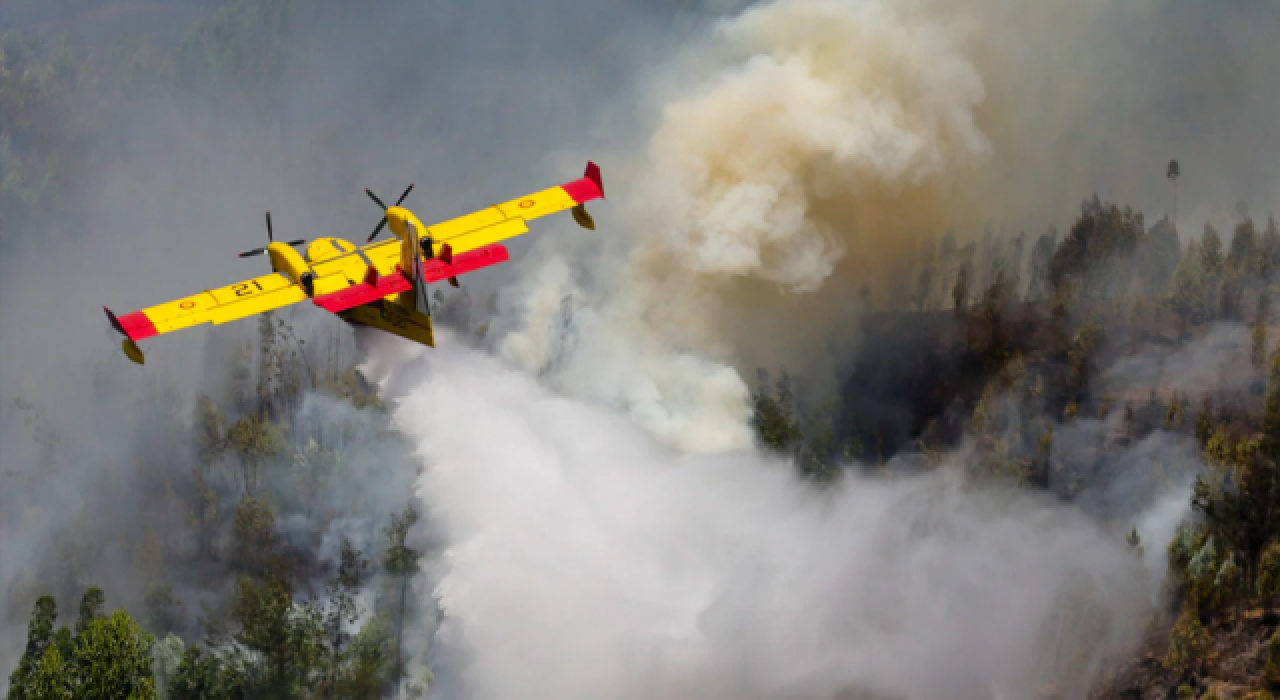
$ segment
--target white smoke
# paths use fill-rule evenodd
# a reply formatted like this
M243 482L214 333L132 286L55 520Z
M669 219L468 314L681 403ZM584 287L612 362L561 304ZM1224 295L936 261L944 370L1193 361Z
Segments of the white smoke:
M622 408L661 440L682 450L704 452L748 447L746 386L736 369L743 364L743 346L795 349L777 354L803 363L799 348L816 346L799 329L820 327L833 313L848 314L848 298L838 293L884 274L882 261L909 249L927 228L918 224L940 215L936 200L947 197L952 182L990 157L992 146L979 127L976 112L985 99L983 80L966 54L968 34L963 23L935 21L878 0L779 0L761 5L717 26L709 37L669 63L655 90L661 109L635 172L627 172L605 207L618 210L617 221L601 234L629 242L584 265L606 270L590 280L566 260L564 245L551 246L509 297L497 343L500 354L525 369L546 376L558 389ZM769 314L783 317L770 329Z
M396 425L414 442L426 468L417 486L430 526L447 546L431 566L443 615L434 653L441 696L533 700L573 697L644 698L828 698L850 690L923 700L1029 696L1042 682L1067 679L1073 697L1099 673L1100 663L1132 642L1150 587L1142 568L1118 537L1108 536L1071 512L1010 493L972 491L946 471L900 480L851 479L823 494L795 480L791 466L748 453L682 457L659 444L625 417L549 391L519 371L454 343L444 334L428 365L415 350L397 346L369 368L394 397ZM1054 665L1068 656L1082 661L1068 670Z

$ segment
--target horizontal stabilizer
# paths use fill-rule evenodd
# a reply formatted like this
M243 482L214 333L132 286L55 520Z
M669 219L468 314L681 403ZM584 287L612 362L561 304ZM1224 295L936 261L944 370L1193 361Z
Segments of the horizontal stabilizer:
M498 264L509 260L509 252L503 244L491 244L464 253L454 254L442 252L439 258L424 261L422 265L424 282L429 283L450 279L486 267ZM457 285L455 280L452 284Z
M337 292L315 297L314 304L333 313L337 313L384 298L388 295L410 291L413 287L409 279L399 272L381 276L368 275L365 282L353 285Z

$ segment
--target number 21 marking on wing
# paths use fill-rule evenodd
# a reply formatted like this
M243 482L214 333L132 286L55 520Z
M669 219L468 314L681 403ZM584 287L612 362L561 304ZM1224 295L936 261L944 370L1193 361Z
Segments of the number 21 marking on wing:
M262 291L263 289L260 284L257 280L238 284L232 286L233 290L237 296L247 296L255 293L254 289L250 288L250 284L256 287L256 291Z

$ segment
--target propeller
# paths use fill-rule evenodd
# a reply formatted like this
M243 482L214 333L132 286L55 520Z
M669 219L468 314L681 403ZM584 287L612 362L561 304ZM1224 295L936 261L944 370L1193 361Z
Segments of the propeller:
M387 223L385 215L369 237L366 242L371 242L376 238ZM388 208L379 197L370 190L366 188L365 193L385 212ZM399 206L407 197L414 188L414 184L410 184L396 202L394 206Z
M267 252L267 248L257 248L239 253L237 257L246 258L261 255ZM274 242L271 215L267 210L265 217L269 243ZM294 246L300 245L306 242L305 238L287 242L287 245Z

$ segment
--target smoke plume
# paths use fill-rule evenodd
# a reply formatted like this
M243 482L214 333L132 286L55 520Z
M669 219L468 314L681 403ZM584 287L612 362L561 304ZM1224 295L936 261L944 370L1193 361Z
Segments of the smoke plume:
M969 240L985 229L1003 235L1068 225L1079 201L1098 192L1146 211L1152 221L1169 211L1169 184L1162 176L1170 154L1206 173L1242 172L1248 151L1275 145L1219 128L1244 113L1275 116L1280 103L1259 77L1260 63L1230 47L1280 18L1252 3L1209 17L1194 8L1132 3L889 2L878 0L771 0L716 22L651 72L632 103L642 136L604 159L609 199L601 242L587 243L581 234L564 235L534 251L526 274L505 296L493 341L502 356L569 392L624 409L660 439L685 451L713 451L747 446L745 377L757 367L785 366L814 381L831 382L854 349L853 330L866 303L880 306L910 259L952 226ZM1272 202L1271 175L1221 181L1198 175L1187 230L1222 211L1230 188L1255 201ZM1233 76L1231 91L1202 72L1181 70L1191 50ZM1212 127L1223 143L1213 150L1197 135ZM1190 33L1197 23L1210 22L1213 31Z
M1081 516L1009 492L971 490L948 470L902 479L850 478L827 493L798 482L787 465L748 452L681 458L623 417L549 392L530 379L447 339L428 369L411 358L417 351L394 348L408 357L371 364L396 402L396 422L428 466L417 486L434 530L446 544L428 575L444 613L435 644L436 689L445 697L525 698L586 697L738 698L853 697L967 698L1029 697L1041 683L1059 682L1070 695L1084 690L1110 657L1133 641L1152 578L1118 537L1105 535Z

